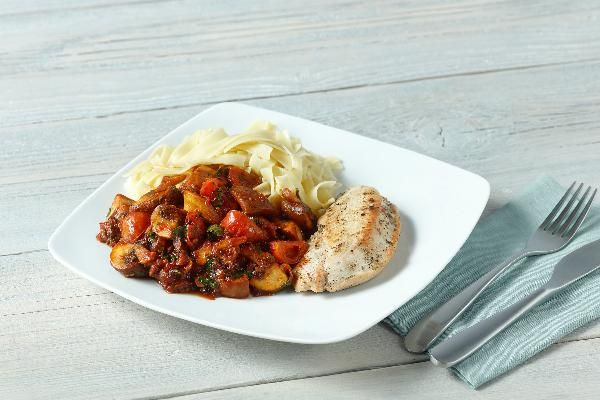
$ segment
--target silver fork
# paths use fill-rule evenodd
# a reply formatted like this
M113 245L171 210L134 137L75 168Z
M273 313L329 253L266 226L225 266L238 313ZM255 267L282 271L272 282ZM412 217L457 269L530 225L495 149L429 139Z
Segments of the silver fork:
M550 213L529 239L526 247L508 260L494 268L450 299L446 303L418 322L409 332L405 339L405 346L409 351L419 353L426 351L441 334L460 316L465 312L468 308L495 279L515 263L526 257L549 254L560 250L566 246L575 235L585 218L596 194L596 190L588 197L592 188L588 186L582 197L577 199L583 187L583 183L572 193L576 183L574 181Z

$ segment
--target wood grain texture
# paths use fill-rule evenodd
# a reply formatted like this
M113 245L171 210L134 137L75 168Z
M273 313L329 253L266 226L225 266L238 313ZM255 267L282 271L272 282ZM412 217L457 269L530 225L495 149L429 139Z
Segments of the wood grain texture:
M29 165L31 176L41 172L58 174L31 181L26 180L5 185L0 205L5 226L14 233L1 242L3 254L25 252L16 256L0 257L2 280L8 289L1 299L6 345L19 338L19 344L0 361L6 380L0 380L0 388L7 388L25 370L47 359L46 368L37 368L35 390L56 396L68 394L76 398L102 398L86 391L110 381L109 392L124 398L160 396L172 393L189 393L368 368L409 363L420 359L403 352L395 335L379 326L351 341L334 345L333 350L314 348L303 364L293 355L304 347L269 342L216 331L155 313L125 301L77 277L54 262L43 249L49 234L65 215L108 176L102 168L115 169L170 128L159 126L173 112L158 111L141 115L122 115L98 121L74 121L57 124L66 136L60 145L72 151L75 159L63 160L53 152L37 166ZM598 149L590 132L598 132L594 109L593 86L577 79L590 65L572 68L572 94L548 84L534 111L526 107L539 95L532 88L552 81L555 70L510 72L494 76L464 77L402 85L402 90L395 86L368 88L257 101L256 104L311 118L422 151L482 173L494 183L496 205L542 170L568 181L573 173L572 158L578 156L588 166L580 168L586 179L594 183ZM479 138L470 136L475 129L464 124L464 114L452 112L455 96L435 94L444 90L436 85L443 85L451 94L457 86L469 91L472 104L460 106L487 136ZM485 88L493 79L504 88L504 96L514 101L503 108L477 88ZM70 132L87 132L92 143L79 152L69 138ZM600 337L600 325L596 324L566 339L567 341ZM117 138L121 129L147 127L156 137L136 136ZM88 382L80 393L68 380L78 367ZM573 120L592 119L579 134L563 131ZM544 156L520 164L533 145ZM270 366L271 359L257 358L257 352L268 352L264 357L282 356L281 362ZM21 276L27 276L45 266L39 278L20 283ZM102 166L88 175L77 176L85 166ZM140 385L129 386L128 381L120 378L122 371L130 371L128 377ZM578 110L575 115L557 116L557 110ZM28 327L34 324L42 329L33 336L28 333ZM172 370L159 367L166 362L180 372L174 377ZM104 147L112 144L111 157L106 159ZM59 167L44 172L44 166L59 162ZM422 124L410 129L406 122L420 120ZM336 113L326 112L328 104L336 104ZM445 137L440 139L439 128L445 126ZM168 357L183 352L190 357ZM518 369L519 379L530 379ZM233 356L231 349L245 349ZM191 113L197 110L180 110L176 113ZM202 371L202 379L196 380L197 371ZM58 292L78 295L56 296ZM515 126L528 132L515 132ZM132 337L145 337L137 343ZM121 334L129 338L120 343ZM120 366L117 371L105 366ZM460 385L446 379L448 385ZM191 342L195 351L189 355ZM24 351L29 356L17 358ZM77 342L67 351L73 339Z
M531 163L569 163L574 153L581 154L580 170L585 170L600 141L594 133L600 125L598 114L600 83L590 77L600 73L600 61L564 67L550 67L471 76L463 76L373 87L368 87L251 101L249 103L301 116L409 148L482 173L486 167L495 174L529 171ZM169 131L205 108L195 106L174 110L166 110L120 115L99 119L68 121L12 128L0 128L6 151L0 154L0 184L64 177L110 173ZM532 155L523 160L522 154L528 154L532 148L552 151L552 160L542 160ZM530 177L517 174L523 182ZM511 170L497 170L497 166ZM499 164L499 157L506 161Z
M271 342L214 330L147 310L97 287L60 266L45 249L48 236L70 211L118 168L157 139L210 104L227 100L239 100L322 122L424 153L479 173L489 179L493 189L488 211L502 205L517 190L543 172L565 183L576 178L597 185L600 162L600 24L600 4L582 1L411 1L240 1L198 2L194 1L106 0L28 2L9 0L0 1L0 218L3 234L0 246L0 399L75 398L90 399L221 398L366 398L597 398L600 391L597 381L600 326L597 322L567 337L529 363L478 392L471 391L447 373L402 350L400 338L380 325L349 341L332 345L308 346Z
M287 344L248 337L216 330L151 311L104 290L67 271L45 251L15 256L0 257L0 281L4 284L0 296L0 399L47 399L82 398L88 399L158 397L179 393L203 391L219 387L239 386L261 382L326 374L372 367L401 364L423 359L405 352L400 345L400 338L383 326L377 326L353 339L337 344L316 346Z
M519 374L509 374L475 391L468 388L445 370L433 367L428 363L420 363L307 379L294 380L248 387L214 391L207 393L176 397L177 400L194 400L209 399L214 400L279 399L291 396L298 400L319 398L331 400L342 399L427 399L431 400L446 399L460 399L464 400L477 399L504 400L508 398L521 399L597 399L600 392L600 383L597 378L600 359L600 338L595 340L558 345L533 359L519 370ZM576 375L576 379L566 378Z
M490 210L502 204L517 190L541 174L549 174L565 182L578 179L594 184L600 184L596 170L600 157L600 80L588 80L591 74L600 72L600 62L574 65L565 70L561 67L503 72L490 75L468 76L260 100L249 103L304 117L369 136L432 156L483 175L490 181L493 189ZM64 217L89 193L125 163L166 133L202 109L191 108L120 115L98 120L81 120L47 124L41 129L37 126L24 127L15 132L0 128L9 150L0 154L0 183L4 183L0 206L0 216L8 230L15 233L0 241L0 254L10 254L45 248L48 236ZM52 213L40 205L52 204ZM23 141L24 134L36 139ZM496 86L493 97L488 89Z
M314 346L273 342L220 331L154 312L100 288L68 271L53 259L47 251L0 257L0 280L3 284L0 294L0 372L0 399L47 399L160 398L189 393L210 392L215 390L360 370L410 364L425 360L424 356L407 353L402 347L400 338L383 325L378 325L350 340L335 344ZM416 393L424 384L433 385L435 380L440 387L431 389L431 393L441 393L449 387L456 393L467 391L460 384L443 376L448 374L424 362L417 370L394 370L407 393ZM565 338L564 342L586 342L600 336L600 324L594 324ZM572 352L559 346L557 357L570 366L573 358ZM534 373L518 369L508 376L515 375L517 380L529 381ZM266 386L268 392L278 393L278 387ZM428 372L420 379L416 379L424 370ZM249 398L256 398L252 390Z
M514 2L466 1L441 4L437 1L388 2L332 1L309 0L286 2L197 2L191 0L163 2L133 1L122 4L94 1L87 7L83 1L71 7L50 4L35 11L26 5L9 3L0 14L0 35L4 38L0 53L0 126L11 127L61 120L102 117L145 110L170 109L234 99L250 99L346 88L543 65L564 64L600 58L600 31L591 28L600 13L599 4L592 2L563 0L549 4L544 1Z

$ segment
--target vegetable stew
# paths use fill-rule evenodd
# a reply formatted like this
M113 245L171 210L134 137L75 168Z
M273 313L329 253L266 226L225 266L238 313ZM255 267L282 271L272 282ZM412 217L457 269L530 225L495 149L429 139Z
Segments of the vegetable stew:
M121 194L116 195L105 221L101 222L97 239L111 247L110 260L112 266L126 277L156 279L166 291L173 293L197 292L212 298L219 296L244 299L250 295L263 295L278 292L290 284L293 266L298 263L308 248L307 240L316 228L316 217L292 190L283 189L281 204L274 205L261 193L252 188L261 182L260 177L235 166L219 165L198 165L182 174L164 177L159 186L135 201Z

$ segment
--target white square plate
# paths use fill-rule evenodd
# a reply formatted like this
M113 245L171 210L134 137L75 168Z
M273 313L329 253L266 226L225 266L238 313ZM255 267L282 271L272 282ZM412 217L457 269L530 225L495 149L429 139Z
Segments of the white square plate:
M56 259L75 272L95 283L138 304L169 315L227 331L275 340L302 343L330 343L347 339L364 331L384 318L424 288L444 267L460 248L472 230L485 206L489 195L489 183L482 177L423 155L341 130L280 113L236 103L222 103L207 109L171 132L133 160L104 183L70 214L49 240L49 250ZM306 148L319 154L336 156L342 160L345 168L341 177L346 186L363 184L375 187L398 207L403 224L399 245L394 258L381 274L365 284L339 292L322 294L285 292L265 297L255 297L243 300L219 298L214 301L183 294L168 294L153 280L126 279L111 267L109 261L109 247L96 241L98 223L103 220L115 194L123 191L126 171L147 157L153 148L164 143L175 145L188 135L201 128L222 127L230 134L244 130L253 121L258 119L272 121L280 128L301 139Z

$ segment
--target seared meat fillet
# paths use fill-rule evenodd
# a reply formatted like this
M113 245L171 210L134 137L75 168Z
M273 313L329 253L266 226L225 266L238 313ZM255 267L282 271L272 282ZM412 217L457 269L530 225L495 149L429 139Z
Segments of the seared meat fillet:
M400 233L401 223L396 207L384 197L374 188L363 186L357 186L349 189L332 204L318 221L318 231L310 238L309 249L302 259L294 268L294 287L296 291L333 292L354 286L369 280L381 272L394 254Z

